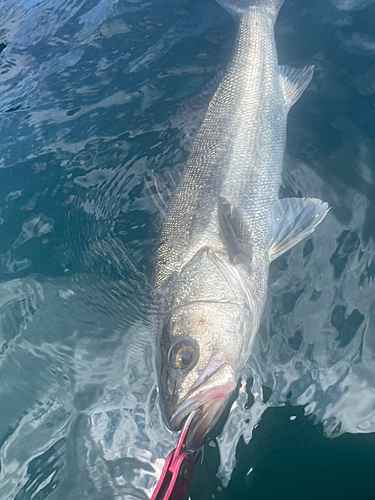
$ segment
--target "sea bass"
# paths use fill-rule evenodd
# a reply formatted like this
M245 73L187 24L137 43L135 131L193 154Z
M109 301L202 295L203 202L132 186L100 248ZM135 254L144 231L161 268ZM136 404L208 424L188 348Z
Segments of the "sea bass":
M237 385L240 374L250 354L266 301L270 263L313 231L327 213L328 205L316 199L295 198L278 199L286 137L286 126L288 111L301 95L313 76L313 67L298 69L278 65L274 33L274 25L283 0L217 0L237 21L237 34L232 59L211 101L163 223L156 255L155 284L158 307L158 366L160 397L166 423L173 430L178 430L192 410L200 411L194 429L190 434L188 446L192 449L198 448L217 421Z

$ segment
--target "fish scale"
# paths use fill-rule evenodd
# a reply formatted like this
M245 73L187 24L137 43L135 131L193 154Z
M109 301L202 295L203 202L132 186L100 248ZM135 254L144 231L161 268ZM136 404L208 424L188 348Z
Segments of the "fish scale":
M222 195L243 208L250 225L254 227L255 255L259 247L268 247L269 235L264 229L271 217L264 212L270 211L277 196L285 141L285 126L287 111L281 89L273 31L273 15L267 11L255 8L253 14L240 19L238 37L232 61L208 108L205 119L197 136L178 189L173 200L163 228L157 257L164 255L169 269L178 272L205 243L220 251L225 251L218 236L216 211L217 197ZM161 287L165 278L164 266L156 265L156 280ZM277 113L268 110L285 108ZM278 119L283 114L284 120ZM265 61L261 65L257 61Z
M192 447L200 445L225 408L251 350L266 300L269 263L311 233L328 211L327 204L315 199L279 199L282 165L286 139L286 124L288 111L301 95L312 77L312 68L298 70L278 65L273 28L282 0L219 0L220 4L229 10L236 20L237 34L232 57L224 76L209 104L206 115L194 141L191 153L164 220L156 255L155 284L158 312L158 367L161 402L166 422L173 429L178 429L191 411L200 407L199 421L189 442Z

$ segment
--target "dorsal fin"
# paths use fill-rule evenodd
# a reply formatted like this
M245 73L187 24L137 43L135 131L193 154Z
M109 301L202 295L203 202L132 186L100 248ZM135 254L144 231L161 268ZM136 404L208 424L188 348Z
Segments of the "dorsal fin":
M301 96L305 89L306 89L312 78L314 70L314 66L306 67L302 69L297 69L287 66L280 66L280 74L284 97L287 108L290 109Z
M182 174L182 168L177 167L166 173L155 173L153 170L145 179L145 185L156 207L163 218L165 217L170 203L178 184Z
M209 103L216 91L219 84L223 77L224 71L220 70L202 89L198 94L185 100L181 105L175 117L177 128L183 128L190 142L192 143L205 117Z

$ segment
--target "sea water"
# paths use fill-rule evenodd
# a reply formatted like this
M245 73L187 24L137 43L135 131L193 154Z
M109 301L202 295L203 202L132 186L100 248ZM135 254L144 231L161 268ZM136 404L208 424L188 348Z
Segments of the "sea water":
M1 0L0 7L0 496L1 500L61 500L148 499L177 437L166 429L160 414L155 369L155 343L152 325L152 269L160 219L144 183L152 170L164 176L185 164L191 142L178 119L179 113L229 61L236 31L229 15L212 0ZM189 494L193 500L212 498L368 500L375 498L375 318L374 313L375 237L375 4L367 0L285 0L275 29L280 63L299 67L315 64L314 80L288 117L288 137L281 196L316 197L328 202L332 209L316 232L271 265L269 298L255 347L238 388L238 395L207 443Z

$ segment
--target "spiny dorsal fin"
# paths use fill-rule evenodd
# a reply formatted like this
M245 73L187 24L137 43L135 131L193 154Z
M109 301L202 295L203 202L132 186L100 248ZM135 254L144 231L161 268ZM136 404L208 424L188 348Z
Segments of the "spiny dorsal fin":
M297 69L287 66L280 66L280 73L284 97L287 108L290 109L301 96L307 87L311 80L313 75L314 70L314 66L307 67L303 69Z
M270 247L270 261L274 260L314 231L315 227L323 220L329 209L328 204L318 199L308 198L286 198L280 200L275 204L273 212L272 233L272 237Z
M153 171L145 178L145 185L153 201L155 206L163 217L165 217L170 203L178 184L182 174L182 169L176 166L174 169L166 173L160 174Z
M218 202L218 214L219 224L223 241L227 249L230 260L235 264L250 263L252 259L252 255L253 251L250 231L244 219L239 211L231 206L229 202L224 197L219 197Z

